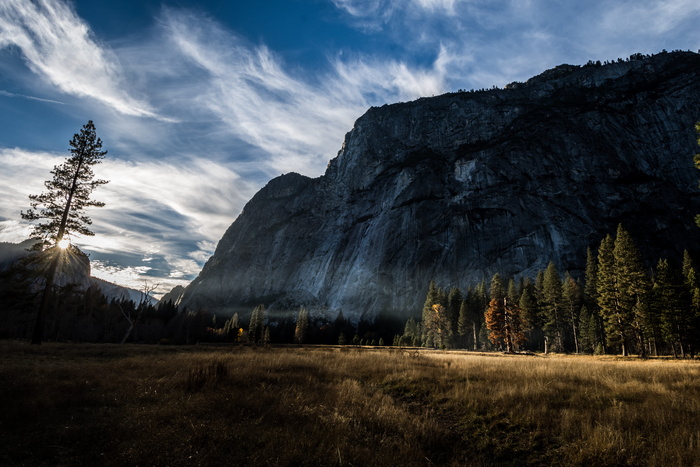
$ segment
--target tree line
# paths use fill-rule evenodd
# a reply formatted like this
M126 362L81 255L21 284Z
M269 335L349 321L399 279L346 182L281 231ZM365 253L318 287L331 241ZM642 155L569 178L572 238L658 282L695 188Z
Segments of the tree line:
M107 297L96 284L85 289L77 284L57 285L53 284L42 323L43 340L69 342L167 344L228 343L251 344L327 344L384 345L399 329L397 323L380 317L377 321L361 318L356 324L346 319L341 311L331 320L325 314L312 316L306 308L269 315L264 305L257 305L250 314L222 316L203 309L193 310L177 306L171 300L154 304L150 297L153 287L144 286L139 300ZM39 258L47 253L35 252L0 274L0 339L30 339L34 334L36 323L36 311L44 297L43 270L31 265L37 263L45 265L48 260ZM68 254L81 254L72 245Z
M666 259L660 259L654 268L647 270L636 245L629 233L620 224L614 237L609 235L604 238L595 252L588 248L584 277L575 278L568 272L561 274L552 262L534 278L506 279L496 273L488 285L482 282L463 291L456 287L444 290L431 281L420 320L410 319L405 323L403 334L395 338L396 345L483 350L522 350L550 352L637 354L641 356L671 355L679 357L694 357L700 345L700 284L697 271L688 252L684 252L681 267L676 267Z
M484 281L462 290L456 287L444 289L431 280L420 319L411 318L401 326L383 315L373 320L362 318L355 323L345 318L341 310L333 320L325 314L312 316L306 308L269 315L263 305L256 306L250 315L222 317L205 311L181 309L170 301L153 305L148 297L151 290L145 287L140 301L107 298L96 285L81 291L76 285L54 286L44 324L46 339L60 341L194 344L199 342L393 345L454 349L655 355L694 356L700 346L700 279L690 256L686 251L679 267L664 259L659 260L655 268L645 268L638 249L627 231L620 225L615 236L606 235L595 252L588 248L585 272L579 277L559 272L553 261L533 278L505 278L496 273L488 284ZM0 275L0 338L27 338L32 335L36 311L43 295L42 287L37 287L37 271L19 264Z

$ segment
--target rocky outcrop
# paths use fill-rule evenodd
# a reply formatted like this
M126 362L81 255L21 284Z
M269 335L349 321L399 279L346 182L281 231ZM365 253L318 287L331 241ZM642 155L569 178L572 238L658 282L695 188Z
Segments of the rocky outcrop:
M184 294L185 288L180 285L176 286L167 293L162 296L159 303L166 303L170 301L177 307L180 303Z
M91 268L88 256L76 247L71 246L59 264L55 279L55 285L60 286L72 285L79 291L84 291L93 286L98 287L108 299L129 300L139 303L142 297L139 291L111 283L91 276ZM41 259L42 254L29 251L36 241L30 239L18 244L12 243L0 243L0 272L6 271L23 259L30 259L26 264L30 267L40 270L46 267L48 259ZM42 282L38 279L36 286L38 288L42 287ZM155 304L158 300L150 299L151 303ZM27 258L32 254L34 258Z
M343 311L346 318L388 310L408 315L419 311L430 278L442 285L464 287L499 272L506 275L532 275L553 259L561 269L581 269L588 246L595 246L620 223L633 233L650 262L661 256L678 257L685 247L697 251L700 230L693 226L693 214L700 211L692 155L696 150L694 123L700 119L700 54L677 52L601 66L560 66L524 83L515 83L502 90L450 94L371 109L357 121L336 158L331 160L324 176L314 179L292 173L274 179L251 199L220 241L215 253L183 294L182 305L224 313L247 311L259 302L281 309L306 305Z

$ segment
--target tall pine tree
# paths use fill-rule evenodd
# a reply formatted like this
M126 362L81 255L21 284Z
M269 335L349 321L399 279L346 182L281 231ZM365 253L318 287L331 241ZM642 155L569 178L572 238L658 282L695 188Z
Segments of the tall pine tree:
M299 344L305 344L309 325L309 319L308 312L305 307L301 307L297 317L295 328L294 337L294 343Z
M627 343L626 332L628 323L626 316L622 314L618 298L618 290L616 280L615 264L613 252L614 248L614 239L608 234L602 241L598 250L598 265L597 284L598 304L600 311L605 323L605 330L608 341L608 345L619 345L623 355L627 355L628 348Z
M604 354L606 348L606 344L604 322L600 314L598 303L597 279L598 273L597 260L596 256L590 248L587 249L584 291L584 305L589 316L587 318L587 337L589 338L591 347L595 350L600 346Z
M655 323L653 336L662 335L663 339L670 345L675 356L679 354L684 355L687 339L687 328L689 312L685 298L684 285L682 280L665 259L660 259L656 268L652 290L655 315L659 318Z
M579 344L580 326L579 315L583 302L583 293L577 281L572 278L567 271L562 286L562 296L563 308L565 311L565 320L571 330L571 334L574 345L575 354L580 352Z
M542 325L540 319L540 309L537 300L537 296L534 283L528 278L523 283L522 292L518 304L523 314L524 319L529 323L529 328L527 332L527 336L530 348L534 350L544 350L544 336L541 329Z
M562 297L562 286L561 279L554 263L550 261L547 268L544 273L542 293L543 297L543 328L545 335L545 353L550 351L561 352L564 350L564 313Z
M250 321L249 328L248 332L249 338L253 343L260 343L263 341L266 315L264 305L260 304L253 311Z
M44 221L34 226L31 237L38 240L34 248L40 250L47 249L48 267L46 268L44 289L33 332L32 344L41 344L43 338L44 322L53 288L56 273L59 267L66 259L67 240L74 234L89 236L95 235L89 228L93 221L83 211L90 207L103 207L104 203L90 199L91 192L99 186L109 182L96 178L91 167L101 162L107 152L102 150L102 140L97 137L93 121L88 121L69 143L71 155L63 164L54 167L51 173L54 179L44 182L48 191L38 195L29 195L31 209L21 213L23 219L31 221Z
M432 306L439 303L440 292L434 280L430 280L428 291L422 311L422 333L421 337L422 345L426 347L433 347L433 335L431 334L432 326L431 322L434 312Z
M650 288L649 279L645 271L640 254L630 235L620 223L617 232L613 252L619 314L628 325L636 339L638 350L642 357L646 356L645 335L644 330L649 321L649 292Z

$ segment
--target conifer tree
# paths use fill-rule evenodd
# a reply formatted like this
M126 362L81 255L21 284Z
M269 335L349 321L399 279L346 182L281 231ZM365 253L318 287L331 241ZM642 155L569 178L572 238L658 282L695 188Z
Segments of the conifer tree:
M544 273L542 293L543 297L543 330L545 334L545 353L551 351L560 352L564 350L563 344L564 324L563 314L564 314L562 299L562 285L560 277L555 265L550 261L547 268Z
M690 271L694 269L694 265L691 257L687 249L683 251L682 276L687 280L692 272ZM688 284L693 287L697 286L697 283Z
M526 324L523 320L519 307L509 302L508 297L503 297L501 301L496 298L492 299L485 313L485 318L486 326L489 331L489 340L495 345L503 347L504 345L507 352L512 353L515 348L523 344L526 340L524 332Z
M294 335L294 343L299 344L303 344L305 343L309 325L309 321L308 312L305 307L301 307L297 317Z
M522 292L518 304L522 312L524 318L529 324L529 328L527 332L531 348L536 349L542 349L544 344L541 328L542 326L539 318L540 314L536 296L535 285L528 277L523 281Z
M598 250L598 267L597 284L598 304L600 311L605 323L606 336L609 344L621 345L623 355L627 355L627 348L625 332L627 324L625 318L620 312L620 308L618 304L614 258L613 254L614 246L614 241L611 235L607 235L602 241Z
M562 296L563 308L565 311L565 316L571 330L575 353L580 353L579 344L580 324L579 315L583 302L583 293L578 283L566 271L564 280L562 284Z
M434 280L430 280L428 291L422 311L422 331L421 340L424 346L429 347L433 347L432 337L428 332L432 329L431 320L433 316L433 305L439 303L439 290Z
M468 304L468 316L472 323L473 350L477 350L482 343L485 343L485 339L481 339L482 331L485 327L484 316L484 311L488 307L489 299L486 282L482 280L473 289L473 293L469 295Z
M650 286L639 252L629 233L619 224L613 250L615 277L618 305L620 309L619 313L635 335L641 356L645 357L646 353L644 329L649 321L648 297Z
M256 306L251 316L248 332L249 339L254 343L261 343L264 337L265 319L265 308L263 304Z
M490 302L488 308L485 313L485 323L489 332L488 337L492 344L496 345L497 347L502 348L505 343L506 334L505 323L505 309L503 305L503 299L499 299L493 298Z
M510 301L514 303L518 303L520 295L519 296L518 289L513 278L509 278L506 292L506 296L509 300Z
M421 331L418 324L414 318L409 318L405 324L403 334L400 341L401 345L412 346L415 339L420 340L421 336Z
M234 339L237 337L239 328L239 320L238 313L234 313L234 315L228 320L226 320L224 325L223 330L225 336L233 337Z
M595 321L595 327L588 327L588 335L592 340L591 345L594 350L600 343L605 351L606 344L604 323L601 317L598 305L597 278L598 272L596 256L590 248L587 248L584 291L584 304L590 315L587 321Z
M521 311L517 305L507 297L500 274L496 273L492 279L490 289L490 295L491 299L488 307L484 314L485 325L489 332L488 337L493 344L499 346L505 346L507 352L513 352L515 347L521 345L525 340L524 330L526 327Z
M598 295L597 288L597 265L595 256L590 247L588 247L586 254L585 283L584 286L584 301L586 306L590 308L592 304L597 304L597 299Z
M52 292L55 276L61 262L65 260L66 241L71 235L78 234L88 236L95 235L89 228L93 221L83 211L90 207L103 207L104 203L90 199L91 192L99 186L109 182L96 178L91 167L101 162L107 152L102 150L102 140L96 136L95 127L91 120L69 142L71 156L62 164L54 167L51 172L53 179L44 183L48 191L39 195L29 195L31 209L21 213L23 219L31 221L43 221L34 226L31 238L40 240L33 248L40 250L47 250L48 266L46 270L44 289L33 332L32 344L41 344L43 337L44 321Z
M456 287L452 287L450 290L447 301L447 306L450 323L450 334L449 339L451 346L454 345L454 342L458 333L458 328L459 312L463 298L461 290Z
M429 335L431 336L434 346L438 348L444 348L448 346L449 342L449 338L451 335L451 321L448 309L438 303L433 305L432 309L433 311L430 321L431 328L429 331Z
M583 352L592 352L597 344L595 334L595 329L596 325L594 320L592 320L593 316L588 312L588 307L584 304L580 311L579 316L580 350Z
M496 273L492 278L490 285L489 294L490 298L489 305L490 307L490 301L495 300L502 302L504 297L506 297L506 293L503 281L499 273Z
M684 253L683 268L682 272L684 280L685 294L690 315L690 346L689 350L692 358L694 357L697 350L700 346L700 282L693 262L687 250Z
M461 302L459 311L457 327L458 347L462 348L466 347L467 334L471 332L472 325L469 318L468 309L467 298L465 297ZM469 297L469 289L466 296Z
M535 297L538 304L542 307L545 301L544 296L544 270L539 270L536 276L535 281Z
M652 290L654 308L659 319L659 327L663 335L664 340L670 345L675 357L680 350L680 355L684 355L684 346L686 339L686 326L688 322L689 311L683 302L684 295L682 279L673 271L667 260L660 259L656 268Z

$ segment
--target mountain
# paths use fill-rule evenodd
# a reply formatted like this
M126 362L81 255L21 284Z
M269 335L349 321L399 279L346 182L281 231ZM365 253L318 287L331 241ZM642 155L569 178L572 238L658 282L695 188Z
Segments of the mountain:
M85 290L92 285L97 286L108 299L124 299L131 300L138 304L141 299L141 292L136 290L114 284L91 276L89 257L76 248L71 247L71 254L66 255L68 260L59 270L56 277L55 285L78 284L80 289ZM8 269L19 260L27 256L34 241L30 239L17 244L4 242L0 242L0 272ZM154 305L158 301L152 298L151 301Z
M560 269L581 270L587 246L594 247L621 222L636 239L650 264L660 257L679 258L684 247L697 255L700 232L693 224L693 216L700 211L697 186L698 173L691 158L697 150L694 123L700 119L700 54L678 51L648 57L638 56L604 65L562 65L522 83L512 83L504 89L455 93L371 109L357 121L323 176L313 179L292 172L272 180L252 198L226 232L198 277L185 290L180 303L191 309L207 309L217 313L248 312L259 302L280 310L304 306L332 311L342 310L346 317L373 316L380 312L394 312L403 317L419 313L431 278L443 286L467 287L498 272L510 276L532 276L552 259Z

